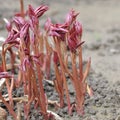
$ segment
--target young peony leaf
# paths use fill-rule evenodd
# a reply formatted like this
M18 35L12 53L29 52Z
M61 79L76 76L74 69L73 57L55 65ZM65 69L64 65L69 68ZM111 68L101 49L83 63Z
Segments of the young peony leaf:
M7 72L0 72L0 79L3 78L11 78L13 76L11 75Z
M69 27L76 19L76 17L80 14L78 13L77 13L72 9L68 14L66 18L65 22Z
M48 6L44 5L41 5L41 6L37 8L34 10L35 14L37 17L38 18L42 16L48 9Z
M19 39L16 38L19 38L20 34L20 33L15 30L11 30L13 31L10 31L7 38L4 43L5 44L10 44L14 43L19 44Z
M12 21L13 21L13 22L18 30L19 31L20 31L22 27L23 27L25 23L25 19L22 18L24 17L16 16L15 16Z
M21 29L20 32L20 38L24 39L28 33L29 29L29 23L27 21Z

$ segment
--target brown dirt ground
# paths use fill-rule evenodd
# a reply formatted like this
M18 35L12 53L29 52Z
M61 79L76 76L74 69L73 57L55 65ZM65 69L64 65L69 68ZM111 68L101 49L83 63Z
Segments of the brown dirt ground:
M92 61L91 67L95 72L96 73L101 73L111 86L113 86L113 84L117 84L118 81L120 81L120 29L120 1L118 0L50 0L42 0L44 1L36 0L25 0L25 7L26 5L31 4L35 7L42 3L44 3L50 6L48 11L43 18L51 17L53 21L57 21L61 22L64 20L65 16L68 12L72 8L81 13L80 14L78 18L82 23L83 25L83 40L86 41L84 47L84 51L83 55L85 60L89 57L91 57ZM7 34L5 30L5 25L3 21L3 17L4 18L10 19L15 12L19 10L19 1L15 0L0 0L0 37L6 37ZM41 23L42 24L43 20Z

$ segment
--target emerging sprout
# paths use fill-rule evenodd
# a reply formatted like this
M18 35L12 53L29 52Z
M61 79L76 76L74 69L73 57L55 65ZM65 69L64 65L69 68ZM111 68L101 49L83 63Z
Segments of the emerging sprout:
M43 115L45 120L48 120L51 116L55 116L48 112L48 99L44 90L43 79L50 77L51 64L54 64L53 68L55 77L54 84L55 88L58 93L60 99L60 103L58 106L62 108L65 106L64 101L64 95L67 101L69 115L71 113L74 106L79 115L84 113L84 103L86 91L91 95L93 94L91 88L87 84L86 79L89 73L91 60L89 58L85 71L83 71L82 48L84 41L81 40L82 34L82 27L81 23L76 20L79 13L77 13L73 10L70 11L64 23L63 24L59 23L53 24L49 17L47 20L44 27L45 32L40 31L39 22L39 18L48 10L48 6L43 5L35 9L30 4L27 11L24 12L23 1L21 0L21 11L18 15L17 13L10 22L6 19L3 20L7 23L8 36L2 46L2 65L0 65L0 79L4 78L6 79L5 84L6 85L10 101L9 104L6 102L0 91L0 98L6 106L11 114L14 118L16 120L19 118L13 108L14 104L12 96L12 92L15 86L19 87L23 86L24 94L28 96L28 100L24 102L24 109L25 119L29 120L29 115L31 103L33 103L36 109L39 108L40 113ZM73 85L74 89L76 93L75 100L75 104L71 104L68 86L67 82L68 80L66 76L70 76L69 77ZM7 72L7 68L6 55L8 50L11 56L10 63L12 67L10 73ZM19 59L19 62L17 62L18 74L16 80L14 77L15 72L13 71L16 63L15 59ZM68 66L68 58L70 58L71 66L71 70ZM79 67L77 67L76 59L78 58ZM52 45L48 43L52 43Z

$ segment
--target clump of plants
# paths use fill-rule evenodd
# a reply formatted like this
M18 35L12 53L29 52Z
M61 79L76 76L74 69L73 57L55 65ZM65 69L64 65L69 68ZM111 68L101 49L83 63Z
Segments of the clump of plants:
M31 104L34 104L34 108L38 110L40 114L42 114L45 120L52 119L54 118L54 115L48 111L48 107L49 101L46 94L44 90L43 81L46 79L50 80L51 66L54 71L55 80L53 80L54 86L59 96L59 103L56 103L57 107L61 107L61 109L65 106L64 101L65 97L67 102L68 108L68 113L71 114L73 109L77 109L76 110L78 114L84 114L84 107L85 95L87 91L91 96L92 92L86 81L90 68L91 59L89 59L86 65L86 69L83 69L82 46L84 43L81 38L82 36L82 26L80 22L76 19L79 14L72 9L68 14L63 24L59 23L53 24L50 18L47 19L43 29L40 25L40 19L44 13L48 10L48 6L42 5L35 9L30 5L28 6L28 10L24 12L23 1L21 0L21 9L20 13L15 14L12 20L7 23L6 27L8 32L8 36L2 46L2 54L1 52L2 60L2 64L0 67L0 80L5 79L5 85L7 89L9 102L8 103L0 91L0 98L8 110L15 120L20 120L20 115L14 111L14 105L15 107L14 100L12 94L13 90L17 89L22 86L25 95L19 97L21 98L19 103L24 104L24 113L25 119L29 120L29 113ZM75 103L71 104L68 86L67 81L69 76L76 94L75 99ZM7 62L6 57L8 53L10 56L10 63ZM9 72L7 68L9 63L10 67ZM71 62L71 68L67 66ZM15 69L18 73L16 75Z

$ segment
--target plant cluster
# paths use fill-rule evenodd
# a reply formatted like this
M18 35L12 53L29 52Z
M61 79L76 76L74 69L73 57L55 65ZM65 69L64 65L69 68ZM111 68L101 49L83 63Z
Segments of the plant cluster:
M9 103L5 101L5 100L0 91L0 98L6 106L11 114L14 118L16 120L19 118L13 109L14 105L12 94L13 89L17 89L17 88L22 86L24 90L24 95L28 95L28 100L24 102L24 112L27 120L29 115L30 107L31 103L34 103L34 108L40 110L41 115L43 115L45 120L49 119L51 115L47 113L48 100L44 90L43 83L43 79L50 79L50 74L51 66L53 65L55 77L54 84L55 88L58 93L60 100L59 107L64 107L64 98L65 96L67 101L68 107L68 111L70 115L74 107L79 114L83 114L83 110L85 97L87 90L89 94L91 94L91 90L87 84L86 79L88 75L90 68L90 64L91 60L89 59L86 66L85 70L83 70L82 48L82 44L85 42L81 40L82 34L82 27L81 23L76 20L79 13L76 13L73 9L69 12L63 24L58 24L60 23L54 24L52 23L50 18L47 19L44 26L44 32L41 28L39 22L39 18L48 10L48 6L42 5L35 9L30 5L29 5L28 9L25 13L22 6L21 8L21 12L16 14L11 21L7 23L6 27L8 31L8 36L2 46L2 65L0 68L0 78L6 78L5 85L6 85L9 98ZM69 77L72 83L76 93L75 99L76 103L71 105L69 91L67 81L67 77ZM10 57L10 63L12 67L10 71L7 71L7 64L6 55L9 51ZM14 70L16 68L18 69L17 78L14 71ZM71 63L71 69L67 66L70 61ZM17 58L17 63L16 61Z

